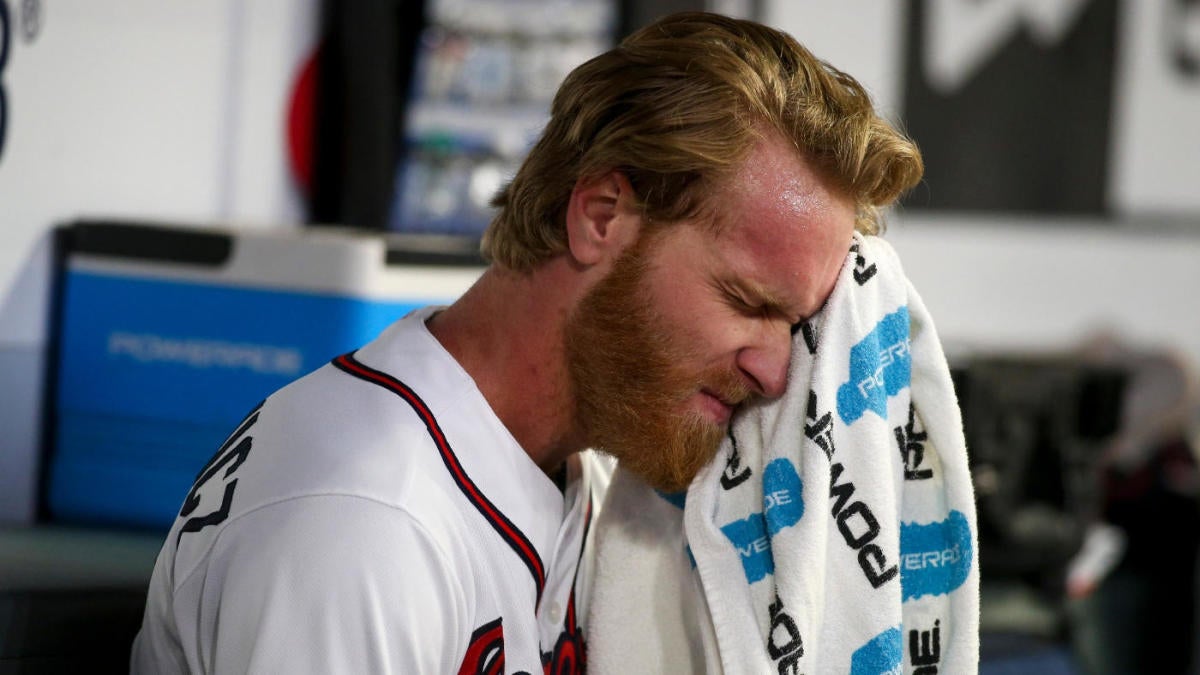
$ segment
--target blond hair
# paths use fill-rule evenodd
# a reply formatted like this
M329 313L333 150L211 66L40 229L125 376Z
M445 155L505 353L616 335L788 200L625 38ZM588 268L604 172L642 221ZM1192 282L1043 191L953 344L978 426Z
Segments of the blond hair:
M550 120L513 180L491 202L499 210L483 238L483 254L504 267L525 272L566 250L565 212L576 181L618 170L629 179L645 218L652 223L669 223L705 216L712 188L747 155L765 128L782 134L827 179L856 202L858 230L876 234L881 228L878 212L919 181L924 167L916 145L876 114L866 91L851 77L815 57L788 34L753 22L691 11L668 16L631 35L617 47L577 67L563 82L552 104Z

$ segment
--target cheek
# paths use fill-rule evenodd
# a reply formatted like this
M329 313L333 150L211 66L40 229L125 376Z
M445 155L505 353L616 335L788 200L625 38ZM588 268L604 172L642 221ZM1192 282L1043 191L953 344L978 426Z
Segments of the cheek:
M697 297L661 308L659 315L665 323L661 327L667 338L668 344L664 345L677 359L686 360L690 368L705 369L728 366L729 361L735 358L739 347L747 342L756 321L739 314L723 302L717 302L705 297Z
M661 323L657 328L667 342L663 346L676 360L686 360L688 369L703 369L722 365L735 350L739 337L746 329L744 324L750 321L717 295L700 271L704 264L704 252L695 247L679 246L669 250L659 264L649 270L645 280L647 292L645 297L653 304L653 316Z

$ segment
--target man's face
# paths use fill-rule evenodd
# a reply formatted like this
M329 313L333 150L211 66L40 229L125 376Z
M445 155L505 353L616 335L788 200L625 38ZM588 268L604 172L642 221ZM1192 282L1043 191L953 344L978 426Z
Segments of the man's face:
M831 291L851 240L855 213L852 201L832 190L785 144L768 140L761 143L716 196L721 227L681 222L643 235L620 256L612 270L589 291L567 324L566 339L567 358L579 424L591 446L610 454L652 486L670 493L685 489L697 472L712 459L728 427L732 411L751 397L778 397L784 392L791 342L791 326L818 311Z

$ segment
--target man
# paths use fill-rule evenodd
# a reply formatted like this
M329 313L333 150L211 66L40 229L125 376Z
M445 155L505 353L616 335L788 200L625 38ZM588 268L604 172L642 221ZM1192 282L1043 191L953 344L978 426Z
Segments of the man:
M421 310L397 322L378 339L270 396L233 435L197 480L158 560L133 664L141 672L575 672L583 669L584 645L579 623L588 582L587 531L607 478L589 447L608 453L661 490L680 491L713 455L734 410L750 396L778 397L784 389L793 326L818 310L829 295L855 227L873 228L875 211L918 180L922 167L915 147L876 116L859 84L815 59L789 36L753 23L704 14L684 14L662 19L572 72L554 100L551 121L514 180L494 200L499 211L483 242L493 266L451 307Z

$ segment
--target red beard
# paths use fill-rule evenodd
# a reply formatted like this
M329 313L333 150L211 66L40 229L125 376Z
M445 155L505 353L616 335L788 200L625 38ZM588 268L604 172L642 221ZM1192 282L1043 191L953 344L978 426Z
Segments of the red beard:
M687 401L702 390L713 392L722 400L736 405L751 394L743 378L732 370L688 371L683 364L698 362L693 352L681 344L681 330L668 325L654 309L647 285L648 255L656 236L646 233L616 261L612 271L585 296L566 325L565 337L567 366L575 402L577 419L590 446L617 458L621 466L637 475L654 488L670 493L685 490L699 470L712 460L727 429L686 406Z

